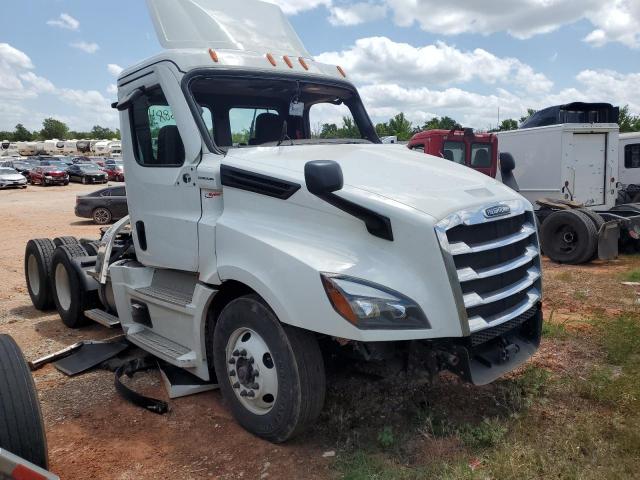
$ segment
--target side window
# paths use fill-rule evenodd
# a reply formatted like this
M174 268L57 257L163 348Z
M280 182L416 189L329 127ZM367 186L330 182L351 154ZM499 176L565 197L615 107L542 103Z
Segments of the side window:
M111 190L111 196L118 197L126 196L126 192L124 187L118 187Z
M110 197L112 193L111 190L107 189L106 189L101 192L100 193L100 197Z
M411 150L418 151L416 152L424 153L425 150L424 145L422 145L418 144L411 147Z
M178 167L184 164L185 158L184 146L177 127L173 113L160 87L156 87L148 90L134 102L130 112L130 118L134 143L134 152L137 163L146 167Z
M354 120L350 109L344 104L337 105L330 103L318 103L311 106L309 110L309 123L312 138L334 139L341 138L349 138L360 139L362 136Z
M229 112L229 120L233 146L244 145L248 145L256 142L252 142L256 137L257 129L266 129L268 126L267 121L270 117L275 119L274 115L278 115L277 111L273 109L263 108L232 108Z
M491 167L491 144L481 144L475 143L472 144L471 157L471 166L473 167L486 168Z
M640 168L640 144L631 144L625 146L625 168L629 169L634 168Z
M215 138L214 133L214 125L212 113L208 106L200 106L201 110L201 114L207 129L212 138Z
M443 157L448 160L460 164L464 165L466 156L466 148L465 143L456 141L445 141L443 148Z

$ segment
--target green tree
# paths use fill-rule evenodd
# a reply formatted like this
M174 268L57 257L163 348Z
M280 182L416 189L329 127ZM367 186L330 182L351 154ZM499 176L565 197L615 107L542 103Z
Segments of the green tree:
M401 112L391 119L390 119L388 123L389 135L396 135L399 141L406 141L410 139L413 134L413 130L411 122L405 117L404 113Z
M95 139L106 139L119 138L119 131L115 131L108 128L97 125L92 128L90 134L90 138Z
M33 133L26 129L21 123L17 124L13 133L13 141L31 141L33 138Z
M521 124L537 112L537 110L529 108L527 109L527 113L526 115L521 117L519 121L520 123Z
M497 131L503 131L514 130L518 129L518 122L514 119L506 119L501 122L501 123L498 128Z
M67 138L69 130L68 126L64 123L60 121L53 118L46 118L43 122L43 127L39 135L44 139L56 139L63 140Z
M338 129L337 125L332 123L333 124L323 124L321 128L320 134L320 138L336 138L338 135Z
M389 125L386 123L377 123L375 127L376 132L380 137L389 136L390 134Z
M635 132L640 131L640 115L633 115L629 113L629 107L630 106L626 105L620 109L619 123L620 131L621 133L630 132Z
M444 130L461 129L462 127L458 122L452 118L447 116L441 118L435 117L428 121L424 124L421 130L446 129Z

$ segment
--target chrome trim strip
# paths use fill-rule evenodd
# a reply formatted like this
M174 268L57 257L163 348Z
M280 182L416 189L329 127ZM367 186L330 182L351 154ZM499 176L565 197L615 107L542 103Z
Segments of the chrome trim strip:
M469 319L470 330L473 333L489 328L494 327L513 319L524 313L530 309L541 299L541 292L536 288L532 288L528 293L528 298L519 304L504 312L501 312L499 315L490 317L486 320L480 316L475 316Z
M519 233L518 232L508 236L502 237L498 240L483 243L470 246L463 242L457 242L450 245L450 251L452 255L457 255L480 252L494 249L506 246L526 239L536 232L535 227L530 223L525 223Z
M459 281L464 282L486 278L502 274L513 270L525 265L533 260L538 255L538 251L533 244L526 247L525 254L510 261L491 267L477 271L470 267L466 267L458 270L457 272Z
M484 305L509 297L533 285L535 281L541 277L541 270L536 266L529 269L526 277L515 283L496 291L492 292L487 296L484 297L474 291L463 295L464 303L466 308L472 308L477 306Z

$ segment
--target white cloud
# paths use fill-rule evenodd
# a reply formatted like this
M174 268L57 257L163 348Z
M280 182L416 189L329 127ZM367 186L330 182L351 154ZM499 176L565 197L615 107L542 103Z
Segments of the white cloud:
M385 17L387 13L387 6L383 4L368 2L360 2L352 5L336 6L330 7L330 13L329 22L335 26L352 26L367 22L381 19Z
M62 13L57 19L52 19L46 22L48 25L70 30L79 30L80 23L78 20L66 13Z
M36 92L29 88L24 82L21 76L30 73L29 70L34 68L32 61L25 53L17 49L6 43L0 43L0 103L27 98L32 98L36 96Z
M91 42L79 41L81 42L75 42L70 44L71 47L81 50L87 53L92 54L98 51L100 47L99 46L98 44Z
M115 84L109 84L106 90L108 94L112 95L116 95L118 90L117 85Z
M112 75L116 77L117 77L122 73L123 69L122 67L116 64L108 64L107 67L108 72Z
M584 41L596 47L600 47L610 42L619 42L627 46L634 48L640 48L640 2L637 0L615 0L607 2L603 2L601 10L587 16L597 28L587 35L584 39Z
M316 8L320 6L329 6L332 4L332 0L265 0L274 4L279 5L286 14L293 15L298 13L302 11L309 10Z
M321 62L340 65L346 69L349 76L357 82L376 83L397 83L405 85L447 85L478 80L488 84L508 83L528 91L546 92L554 85L544 74L536 72L528 65L514 58L506 57L498 57L483 49L476 49L472 51L463 51L442 42L420 47L415 47L406 43L397 43L385 37L370 37L357 40L355 44L348 49L341 52L329 52L319 55L315 58Z
M52 82L47 79L43 77L40 77L30 71L25 73L20 74L20 79L24 81L31 86L34 92L39 93L52 93L56 91L55 87Z

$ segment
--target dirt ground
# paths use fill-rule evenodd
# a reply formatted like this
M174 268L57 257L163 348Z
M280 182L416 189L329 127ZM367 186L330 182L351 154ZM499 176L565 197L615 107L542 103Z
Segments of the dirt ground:
M48 439L51 470L62 478L133 479L171 478L176 479L216 478L223 479L318 479L335 478L334 458L322 454L351 446L367 434L366 423L385 425L394 412L403 410L408 395L432 404L437 397L442 404L459 405L459 411L469 411L470 398L479 417L496 406L494 387L476 388L465 385L447 376L438 386L401 390L398 394L387 395L386 385L376 386L365 377L340 379L331 386L321 421L311 432L287 444L277 446L252 437L235 423L217 391L170 401L171 412L163 416L155 415L126 403L115 392L112 373L100 370L69 379L49 364L34 374L42 405ZM24 282L23 257L26 242L32 238L72 235L78 237L97 238L98 227L73 215L75 195L93 191L97 186L72 185L65 187L30 187L26 190L0 191L0 332L12 334L29 360L33 359L83 339L102 339L118 334L96 324L76 331L65 328L55 312L41 313L32 307ZM597 262L587 267L558 266L545 261L545 315L573 330L585 328L581 319L588 315L635 309L636 295L632 286L627 295L611 295L609 287L597 281L599 275L627 269L635 260L624 259L605 265ZM548 369L560 371L568 367L568 358L576 359L587 354L568 341L562 348L548 348L544 343L533 362ZM136 382L145 393L168 400L158 374L152 372L140 375ZM425 441L415 449L423 455L445 454L451 445ZM384 403L377 400L361 403L362 399L385 398Z

